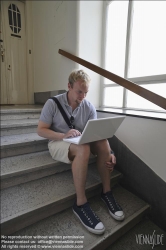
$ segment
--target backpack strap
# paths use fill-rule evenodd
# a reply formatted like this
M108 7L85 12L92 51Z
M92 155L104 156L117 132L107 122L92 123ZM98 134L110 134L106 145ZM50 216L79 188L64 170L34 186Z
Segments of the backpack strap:
M56 97L52 97L48 99L50 99L54 100L54 101L57 105L63 117L67 124L70 129L74 129L75 127L71 122L72 119L73 121L73 116L71 116L70 121L64 110L60 103Z

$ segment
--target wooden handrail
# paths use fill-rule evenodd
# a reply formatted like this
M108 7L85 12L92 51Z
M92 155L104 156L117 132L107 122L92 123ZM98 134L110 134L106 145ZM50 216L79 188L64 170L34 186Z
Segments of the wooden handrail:
M63 50L59 49L59 54L60 54L66 57L71 60L80 64L97 73L104 77L105 77L114 82L122 86L136 94L144 98L157 105L166 110L166 98L160 96L128 80L121 77L106 70L101 68L98 66L80 58L67 52Z

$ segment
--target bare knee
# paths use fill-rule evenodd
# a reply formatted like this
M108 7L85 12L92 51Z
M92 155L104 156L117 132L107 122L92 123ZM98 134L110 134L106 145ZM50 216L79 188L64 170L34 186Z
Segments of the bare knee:
M110 152L110 147L107 139L102 139L104 140L97 141L92 143L91 146L91 151L98 155L99 153L106 152Z
M80 158L81 161L82 159L88 161L90 156L90 145L88 144L77 145L71 144L69 150L69 159L73 160L76 156Z
M106 139L102 139L104 140L101 140L94 142L95 146L98 147L104 147L102 146L106 147L105 146L107 147L108 145L108 141Z
M84 157L88 157L89 159L90 153L90 145L88 144L81 144L83 145L79 145L77 151L77 155Z

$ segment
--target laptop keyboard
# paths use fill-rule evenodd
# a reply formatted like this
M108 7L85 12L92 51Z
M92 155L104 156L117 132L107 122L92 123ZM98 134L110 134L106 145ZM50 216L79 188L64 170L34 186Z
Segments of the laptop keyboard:
M73 140L71 141L78 141L81 136L77 136L75 137L71 137L69 138Z

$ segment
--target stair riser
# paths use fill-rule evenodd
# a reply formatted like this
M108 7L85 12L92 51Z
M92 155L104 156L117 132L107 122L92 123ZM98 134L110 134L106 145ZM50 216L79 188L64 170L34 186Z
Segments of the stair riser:
M9 128L5 128L1 129L1 136L17 135L22 134L35 133L37 130L37 125L32 126L31 124L31 126L27 126L26 128L26 126L22 127L21 126L19 127Z
M42 142L42 143L23 145L22 144L20 145L18 144L12 147L3 147L1 150L1 158L5 158L7 157L20 155L29 153L38 152L46 150L48 150L48 143L46 142Z
M71 194L70 196L63 198L60 200L44 206L40 207L39 208L28 212L20 216L7 221L1 223L1 232L5 235L9 235L17 231L35 223L54 214L58 213L72 206L76 198L75 194ZM86 194L87 198L93 197L93 196L97 195L101 191L102 185L101 183L100 183L86 189ZM118 183L120 175L118 175L111 179L111 185L112 187L116 184Z
M1 119L2 121L9 120L14 120L29 119L39 119L40 115L40 113L17 113L19 114L15 113L17 114L13 113L9 113L11 114L1 114Z

